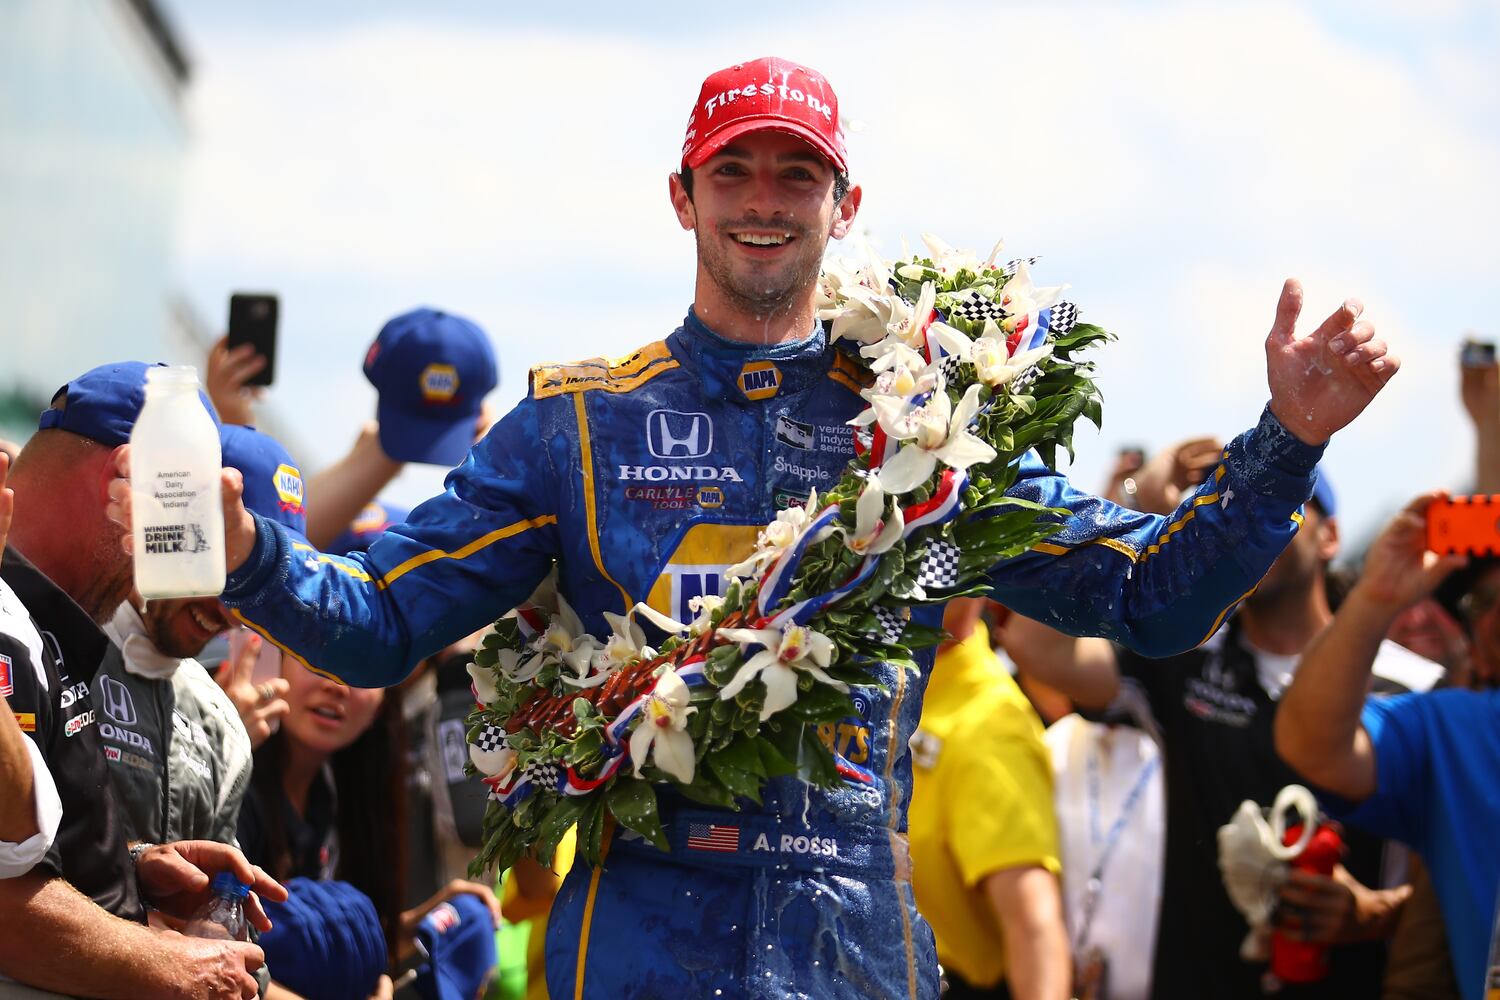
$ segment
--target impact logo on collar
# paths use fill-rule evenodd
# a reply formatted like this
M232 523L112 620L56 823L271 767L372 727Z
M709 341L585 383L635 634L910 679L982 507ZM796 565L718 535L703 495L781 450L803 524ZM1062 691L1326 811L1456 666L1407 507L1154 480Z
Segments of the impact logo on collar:
M749 362L743 366L737 378L738 385L747 398L754 400L762 400L774 397L779 390L783 376L778 367L770 361L761 360Z
M299 514L304 512L305 487L300 471L295 467L285 464L279 464L273 475L273 484L277 493L281 510Z
M424 401L429 404L445 404L451 402L457 395L460 383L459 377L455 367L448 364L434 363L428 365L421 373L419 381Z

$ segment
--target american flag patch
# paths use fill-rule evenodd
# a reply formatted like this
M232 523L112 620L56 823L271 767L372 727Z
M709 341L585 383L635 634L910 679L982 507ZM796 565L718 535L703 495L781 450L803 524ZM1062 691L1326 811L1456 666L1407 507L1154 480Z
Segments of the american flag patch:
M739 827L735 825L707 824L694 823L689 825L689 833L686 843L687 849L721 853L737 853L739 846Z

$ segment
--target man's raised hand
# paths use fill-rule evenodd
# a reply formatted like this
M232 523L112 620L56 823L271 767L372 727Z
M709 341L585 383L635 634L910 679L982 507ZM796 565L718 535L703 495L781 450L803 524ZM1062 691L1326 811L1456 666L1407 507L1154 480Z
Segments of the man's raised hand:
M1386 344L1375 337L1374 325L1359 319L1364 307L1356 300L1348 299L1312 333L1299 336L1295 328L1303 303L1302 286L1294 279L1288 279L1282 291L1273 326L1266 340L1267 368L1272 412L1287 429L1306 443L1319 445L1354 420L1399 369L1400 359L1386 353Z

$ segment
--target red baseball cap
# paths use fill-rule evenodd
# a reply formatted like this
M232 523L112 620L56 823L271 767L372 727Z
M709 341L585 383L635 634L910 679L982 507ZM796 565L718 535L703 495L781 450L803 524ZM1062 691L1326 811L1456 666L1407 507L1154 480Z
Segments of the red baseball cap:
M839 117L837 97L824 77L810 68L773 56L735 65L712 74L704 82L688 123L682 156L682 166L694 169L736 138L753 130L772 129L795 135L815 147L839 172L848 173L845 140Z

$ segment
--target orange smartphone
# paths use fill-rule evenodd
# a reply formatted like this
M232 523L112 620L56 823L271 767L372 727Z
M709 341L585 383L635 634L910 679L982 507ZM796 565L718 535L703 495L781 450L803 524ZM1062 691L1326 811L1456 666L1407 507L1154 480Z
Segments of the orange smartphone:
M1435 501L1426 508L1426 534L1427 548L1439 554L1500 555L1500 495L1456 496Z

